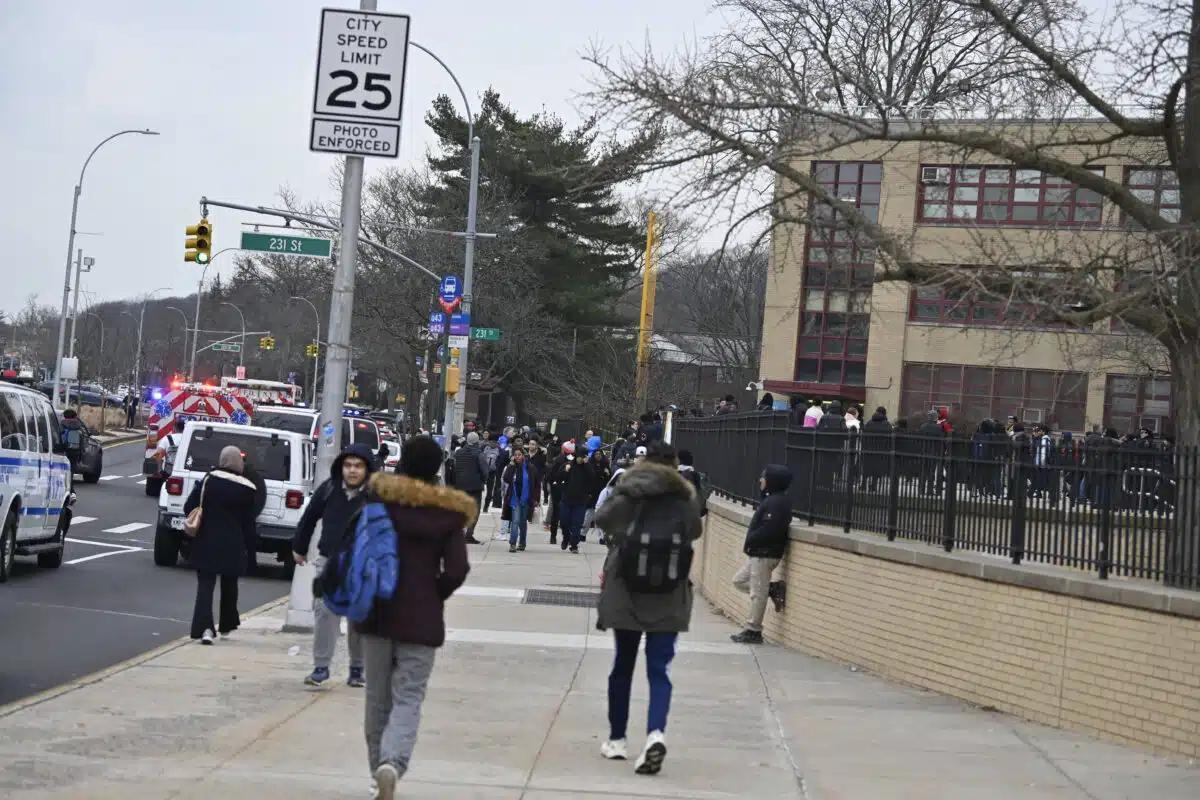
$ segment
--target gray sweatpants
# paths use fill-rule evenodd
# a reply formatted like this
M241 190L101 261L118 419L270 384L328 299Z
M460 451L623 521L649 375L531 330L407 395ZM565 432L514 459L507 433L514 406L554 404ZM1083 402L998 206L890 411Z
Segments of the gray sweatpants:
M734 588L750 595L750 604L745 629L761 633L763 619L767 607L769 584L772 578L772 573L780 564L780 559L749 557L735 575L732 581Z
M436 650L427 646L394 642L388 639L363 635L366 660L366 690L364 727L370 769L373 774L381 763L392 763L402 776L407 769L416 743L423 700L434 663Z
M314 626L313 659L314 667L329 668L335 653L337 641L340 635L341 618L329 610L323 601L318 599L314 601ZM364 664L361 636L354 630L353 625L347 625L347 644L349 652L350 666L361 668ZM320 574L326 559L319 555L313 562L316 574Z

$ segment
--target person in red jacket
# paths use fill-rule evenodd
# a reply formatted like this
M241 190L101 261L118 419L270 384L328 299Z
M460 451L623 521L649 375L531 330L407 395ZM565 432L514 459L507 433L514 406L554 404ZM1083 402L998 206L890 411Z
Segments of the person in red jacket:
M469 569L464 530L474 520L478 506L469 494L436 483L443 455L437 443L428 436L416 436L404 444L398 474L375 473L370 482L371 498L385 503L397 534L397 552L401 566L396 591L389 600L377 600L367 620L354 626L362 637L366 670L365 734L369 765L377 784L376 800L392 800L397 782L406 773L416 741L421 709L437 649L445 643L444 602L465 582Z

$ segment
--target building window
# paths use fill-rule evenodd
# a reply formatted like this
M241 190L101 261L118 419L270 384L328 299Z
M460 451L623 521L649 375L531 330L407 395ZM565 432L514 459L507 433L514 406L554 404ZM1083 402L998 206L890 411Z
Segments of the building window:
M901 414L906 417L921 414L933 408L959 406L973 427L987 417L1001 421L1014 414L1031 429L1033 424L1045 424L1056 430L1083 431L1084 426L1088 376L1084 373L980 367L948 364L923 364L905 362L902 375Z
M1126 184L1134 196L1157 211L1165 220L1176 223L1180 221L1180 196L1177 179L1173 170L1158 168L1143 168L1134 167L1126 169ZM1142 225L1122 215L1128 227L1140 229Z
M1059 177L1047 175L1039 171L1002 166L961 167L921 165L918 221L924 223L993 225L1098 227L1101 221L1102 198L1099 193L1078 187ZM1091 170L1103 176L1103 168Z
M995 327L1035 327L1039 328L1066 327L1063 323L1047 314L1041 314L1033 305L1002 301L998 299L972 297L966 290L934 286L916 286L911 290L909 319L913 321L934 324Z
M1104 410L1104 425L1115 429L1118 434L1133 433L1144 426L1161 435L1173 435L1171 384L1169 379L1143 376L1109 375L1106 382Z
M847 227L831 209L814 200L810 204L812 221L808 229L795 380L799 382L865 386L865 368L870 320L871 291L874 279L874 250L868 243L852 236ZM869 162L816 162L813 166L813 176L828 193L847 203L852 203L873 222L878 219L883 165Z

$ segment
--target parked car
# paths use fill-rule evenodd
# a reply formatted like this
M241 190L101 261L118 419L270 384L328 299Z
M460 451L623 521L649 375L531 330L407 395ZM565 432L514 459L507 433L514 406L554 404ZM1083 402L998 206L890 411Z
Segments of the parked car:
M86 424L81 423L81 431L83 436L81 457L77 466L77 474L80 474L85 483L93 484L99 481L103 471L103 446L94 438L95 434ZM61 424L62 415L59 411L58 418Z
M284 566L285 574L290 578L296 566L291 551L291 541L313 489L313 443L308 435L259 427L224 423L188 422L170 473L159 496L157 524L154 547L154 562L160 566L174 566L181 555L186 559L190 540L183 532L184 516L183 507L193 488L217 464L220 452L226 446L238 446L263 479L266 489L266 503L257 520L258 553L273 553Z
M70 396L73 403L77 401L80 405L95 406L99 407L103 401L106 407L122 408L123 398L119 395L107 391L97 384L73 384L70 388ZM49 398L53 391L53 383L48 381L39 384L38 389ZM59 398L65 402L67 397L67 386L59 385Z
M15 555L36 555L39 566L53 568L61 566L71 518L70 508L74 502L70 464L62 438L58 418L46 397L35 391L7 383L0 383L0 459L5 465L5 480L0 483L0 584L8 580Z

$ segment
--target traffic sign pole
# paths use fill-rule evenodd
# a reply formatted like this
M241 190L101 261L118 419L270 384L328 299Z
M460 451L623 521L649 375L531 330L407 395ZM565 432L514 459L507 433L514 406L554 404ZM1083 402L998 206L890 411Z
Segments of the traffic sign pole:
M465 240L464 271L462 313L469 317L471 312L473 284L473 266L476 231L478 180L480 153L480 137L473 137L470 143L471 155L471 165L469 189L467 226ZM461 346L458 365L460 374L464 379L455 398L447 397L445 434L448 449L451 430L465 421L466 389L466 378L469 366L468 360L469 338L468 343Z

